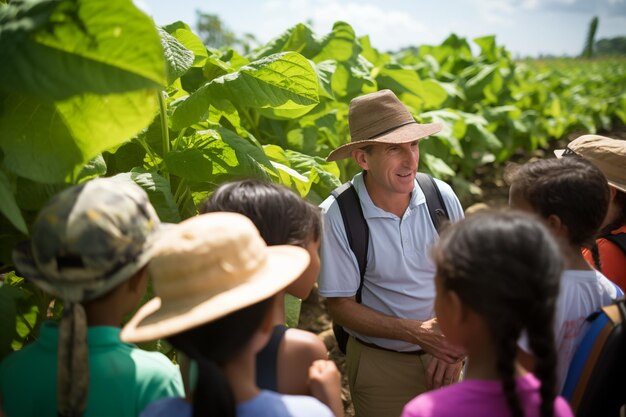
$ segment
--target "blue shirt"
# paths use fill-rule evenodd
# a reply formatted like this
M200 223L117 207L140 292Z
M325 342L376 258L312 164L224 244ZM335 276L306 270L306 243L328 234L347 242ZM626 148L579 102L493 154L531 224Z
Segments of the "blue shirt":
M431 256L431 248L438 238L438 234L431 220L424 194L415 181L408 208L401 218L374 205L365 186L362 172L353 178L352 182L358 194L365 218L370 230L367 263L362 292L362 304L384 314L400 318L426 320L433 318L435 290L434 280L435 266ZM321 248L321 270L319 278L319 293L325 297L352 297L359 287L360 275L356 258L350 249L339 206L331 195L320 206L324 212L324 229ZM452 222L463 218L463 208L449 185L435 179ZM371 337L346 329L350 333L367 342L398 351L411 351L419 347L404 341Z
M284 395L269 391L263 390L260 394L253 398L236 406L236 417L334 417L334 415L328 407L315 398L307 396L302 396ZM192 416L192 405L180 398L170 398L158 401L146 408L140 417L188 417Z

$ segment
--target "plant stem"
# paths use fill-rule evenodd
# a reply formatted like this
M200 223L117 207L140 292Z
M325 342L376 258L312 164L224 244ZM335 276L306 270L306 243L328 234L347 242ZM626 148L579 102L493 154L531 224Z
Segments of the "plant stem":
M158 162L156 157L149 146L143 138L137 138L138 143L142 146L148 155L152 160L154 166L160 169Z
M167 120L167 112L164 94L164 91L157 91L158 96L160 109L160 120L161 124L163 155L163 159L170 152L170 148L169 131ZM169 183L169 173L166 169L162 169L162 174Z

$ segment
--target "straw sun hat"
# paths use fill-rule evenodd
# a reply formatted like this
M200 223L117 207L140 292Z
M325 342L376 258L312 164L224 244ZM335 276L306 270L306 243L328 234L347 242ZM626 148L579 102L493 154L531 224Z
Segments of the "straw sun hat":
M559 158L570 155L578 155L586 159L592 163L602 171L610 185L626 193L626 140L614 139L598 135L583 135L572 141L568 145L566 149L555 150L554 153Z
M350 156L352 151L373 143L394 144L399 144L411 142L439 132L444 126L440 123L418 124L405 106L391 90L386 89L355 98L350 102L348 119L349 123L351 142L340 146L331 152L327 158L328 161L336 161Z
M155 254L149 265L149 271L152 276L156 297L144 305L126 325L121 332L121 339L130 342L138 342L167 337L214 320L273 296L298 278L309 264L309 254L304 248L288 245L267 246L252 222L242 214L218 212L198 215L180 223L167 230L156 244Z

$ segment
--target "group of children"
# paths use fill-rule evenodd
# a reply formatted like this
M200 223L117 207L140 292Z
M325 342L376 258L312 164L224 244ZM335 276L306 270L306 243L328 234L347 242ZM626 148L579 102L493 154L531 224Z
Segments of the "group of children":
M200 208L200 214L175 225L161 224L145 193L137 186L115 177L92 180L59 193L42 209L32 227L32 239L14 250L14 264L19 275L33 281L65 304L60 323L44 322L37 341L8 356L0 366L0 415L12 416L343 416L339 373L317 335L285 327L284 293L305 299L314 285L320 262L318 254L322 225L319 209L285 187L249 179L221 185ZM435 310L442 331L451 342L466 349L467 359L462 382L420 395L406 405L402 416L503 415L524 416L572 416L568 403L559 397L570 361L585 329L583 324L588 314L623 294L618 286L588 264L587 257L624 274L626 257L618 268L619 255L604 256L604 243L593 242L600 229L604 234L621 233L626 223L623 140L617 171L604 171L602 161L590 160L574 141L559 158L531 162L521 167L511 179L509 211L483 210L445 229L432 253L437 267ZM166 339L177 350L180 369L161 353L143 351L130 343ZM149 275L156 297L144 304L121 330L124 317L135 310L147 288ZM579 138L595 151L615 145L611 139L594 136Z

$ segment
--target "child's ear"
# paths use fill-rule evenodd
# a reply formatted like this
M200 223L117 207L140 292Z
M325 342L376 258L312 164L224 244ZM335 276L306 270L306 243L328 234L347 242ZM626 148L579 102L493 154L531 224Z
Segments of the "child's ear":
M559 216L553 214L548 216L546 220L547 223L552 232L557 236L564 239L566 242L569 241L569 231L566 225L562 221Z

